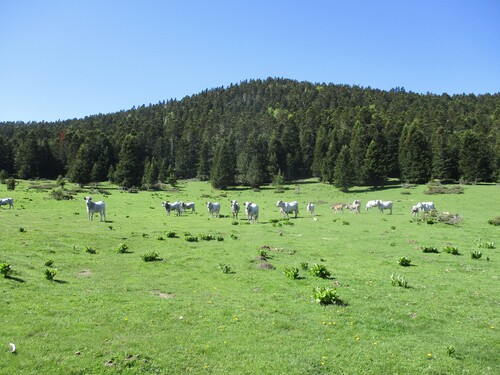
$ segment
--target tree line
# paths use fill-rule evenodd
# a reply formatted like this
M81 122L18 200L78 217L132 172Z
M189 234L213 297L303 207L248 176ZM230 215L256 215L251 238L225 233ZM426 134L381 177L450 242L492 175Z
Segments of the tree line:
M250 80L226 87L215 88L178 100L164 101L114 113L93 115L84 118L52 122L0 122L0 174L24 179L66 177L71 181L83 184L110 180L124 187L155 187L160 182L181 178L196 178L210 181L214 187L223 189L239 184L255 187L268 183L278 175L287 180L314 177L345 190L354 185L383 186L390 177L409 183L424 183L432 179L469 182L498 181L500 161L500 98L499 93L478 95L417 94L398 88L388 91L345 85L319 84L276 78L263 80Z

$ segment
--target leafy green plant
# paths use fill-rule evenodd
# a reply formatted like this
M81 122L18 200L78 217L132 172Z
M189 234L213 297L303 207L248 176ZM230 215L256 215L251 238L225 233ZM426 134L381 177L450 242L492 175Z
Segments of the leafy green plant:
M447 347L446 350L447 355L451 357L456 355L456 349L452 346L451 345Z
M188 235L184 237L185 240L189 242L198 242L198 237L196 236Z
M228 264L226 264L220 263L218 267L222 270L222 272L226 274L231 273L231 266Z
M411 261L412 261L410 258L402 257L400 259L399 257L398 263L402 266L407 267L411 265Z
M235 240L239 239L237 238L239 237L235 234L231 233L230 235L230 239L231 238Z
M350 222L348 221L343 220L342 223L342 225L350 225Z
M391 226L390 229L394 231L395 229L396 231L396 226Z
M496 217L488 220L488 224L496 226L500 225L500 216L498 216Z
M287 278L289 278L293 280L295 279L299 279L300 275L299 274L299 269L295 267L289 267L291 268L285 267L283 272Z
M216 237L217 241L224 241L224 237L219 235Z
M214 240L217 238L213 235L209 234L201 234L197 237L201 240L209 241Z
M269 256L267 250L265 249L259 248L257 251L258 256L265 260L266 258L267 260Z
M167 231L166 233L166 237L170 238L174 238L177 237L177 233L174 231Z
M96 254L96 250L90 246L85 246L85 251L88 253L92 254Z
M496 247L494 243L492 242L479 242L477 246L478 248L489 249L495 249Z
M448 245L443 248L444 253L445 252L454 255L459 255L459 251L457 247L449 245Z
M319 287L315 287L313 290L313 299L318 303L322 305L328 305L332 304L339 305L343 305L343 301L339 297L336 289L326 286Z
M46 269L45 272L45 278L50 281L53 281L55 276L56 276L57 272L57 270L53 269Z
M233 225L239 225L239 222L236 220L234 220L230 223Z
M162 236L157 236L156 239L162 241L164 240L164 237Z
M121 243L117 248L117 253L126 253L128 249L128 245L124 244L126 243Z
M436 247L428 246L426 247L422 247L422 252L427 253L439 253L438 249Z
M6 279L12 271L10 264L7 262L3 262L5 263L0 263L0 274L2 274Z
M307 270L309 269L309 265L308 262L301 262L300 266L302 270Z
M470 251L471 259L480 259L482 256L482 252L478 250L472 250Z
M159 259L159 254L155 252L149 252L151 253L147 253L143 255L142 254L142 259L146 262L158 261L162 259L160 257Z
M51 267L53 265L54 261L52 259L50 259L48 260L43 264L47 267Z
M314 264L311 268L310 270L313 275L319 277L324 278L328 278L332 275L331 274L324 265L320 264Z
M24 227L20 227L19 229L18 227L18 231L21 233L27 232L26 231Z
M391 274L391 277L390 275L392 285L395 286L406 288L408 288L408 283L405 277L404 276Z

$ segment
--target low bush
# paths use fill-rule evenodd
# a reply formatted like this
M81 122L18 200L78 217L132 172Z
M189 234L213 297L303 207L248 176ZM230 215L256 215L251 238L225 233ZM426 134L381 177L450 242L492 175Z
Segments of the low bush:
M143 255L142 256L143 261L148 262L157 261L162 259L160 257L159 259L159 254L155 252L151 252Z
M177 237L177 233L174 231L170 231L166 232L166 237L170 238L174 238Z
M422 247L422 252L427 253L439 253L438 249L436 247L428 246L426 247Z
M310 270L313 275L319 277L324 278L328 278L332 275L331 274L324 265L320 264L314 264L311 268Z
M313 299L318 303L322 305L328 305L332 304L337 305L343 305L343 301L339 297L336 289L326 286L319 287L315 287L313 290Z
M45 272L45 278L50 281L53 281L55 276L56 276L57 272L55 269L46 269Z
M235 234L231 233L230 235L230 239L231 238L235 240L239 239L237 238L239 237Z
M90 254L96 254L96 250L90 246L85 246L85 251Z
M500 216L498 216L496 217L488 220L488 224L496 226L500 225Z
M398 263L402 266L407 267L411 265L411 261L412 261L410 258L402 257L400 259L399 257Z
M61 189L53 189L49 194L50 198L57 200L72 200L73 198L73 196L67 193Z
M0 263L0 274L4 275L2 276L6 278L7 278L12 271L10 264L7 262L3 262L5 263Z
M231 266L228 264L226 264L220 263L218 267L220 268L218 269L221 269L223 273L227 274L231 273Z
M391 274L391 277L390 275L392 285L395 286L406 288L408 288L408 283L404 276Z
M128 245L124 244L126 243L121 243L117 248L117 253L126 253L128 249Z
M470 251L471 259L480 259L482 256L482 252L478 250L472 250Z
M492 242L479 242L477 246L478 248L489 249L495 249L496 247L494 243Z
M198 242L198 238L197 236L187 235L183 238L187 241L190 242Z
M302 262L300 265L301 269L303 270L307 270L309 269L309 265L308 262Z
M54 263L54 261L50 259L48 260L43 264L47 267L51 267Z
M258 255L261 259L265 260L269 258L269 256L267 251L268 250L264 249L261 248L257 250Z
M285 267L283 272L287 278L294 280L295 279L299 279L299 269L295 267L290 267L292 268Z
M217 238L213 235L209 234L201 234L197 237L201 240L209 241L214 240Z
M457 247L449 245L448 245L443 248L444 253L445 252L454 255L459 255L459 251Z

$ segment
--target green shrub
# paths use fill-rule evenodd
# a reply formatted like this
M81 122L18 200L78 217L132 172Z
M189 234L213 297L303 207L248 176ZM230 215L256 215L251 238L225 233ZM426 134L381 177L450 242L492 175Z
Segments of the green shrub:
M299 269L295 267L290 267L292 268L285 267L283 271L286 277L292 279L292 280L297 279L300 277L299 274Z
M448 245L443 248L444 253L445 252L454 255L459 255L459 251L458 248L450 245Z
M217 241L224 241L224 237L219 235L216 237Z
M231 266L228 264L226 264L220 263L218 267L220 268L218 269L221 269L223 273L227 274L231 273Z
M346 220L342 221L342 225L350 225L350 222L348 221L344 221Z
M480 259L482 256L482 252L478 250L472 250L470 251L471 259Z
M393 286L397 286L405 288L408 288L408 284L406 278L400 275L397 275L391 274L390 279L391 277L391 282Z
M55 276L56 276L57 272L55 269L46 269L45 272L45 278L50 281L53 281Z
M197 236L187 235L186 237L185 235L185 240L189 242L198 242L198 238Z
M438 249L436 247L428 246L426 247L422 247L422 252L427 253L439 253Z
M49 194L52 199L59 200L69 200L73 199L73 196L69 194L68 194L61 189L55 190L54 188Z
M9 190L13 190L11 191L15 190L16 183L15 179L11 177L12 178L10 178L6 181L7 189Z
M126 243L121 243L117 248L117 253L126 253L128 249L128 245L124 244Z
M50 259L48 260L43 264L47 267L51 267L53 265L54 261Z
M479 242L477 246L478 248L491 249L495 249L496 247L494 243L492 242Z
M498 216L496 217L488 220L488 223L491 225L497 226L500 225L500 216Z
M18 227L18 231L21 233L25 233L26 231L24 227L20 227L19 229Z
M217 238L213 235L209 234L201 234L197 237L201 240L209 241L214 240Z
M232 233L230 234L230 238L231 238L235 240L239 239L238 238L238 236Z
M309 269L309 265L308 262L302 262L300 265L301 269L303 270L307 270Z
M3 262L5 263L0 263L0 274L2 274L6 279L12 271L10 264L7 262Z
M85 251L88 253L92 254L96 254L96 250L93 248L89 246L85 246Z
M239 225L239 222L236 220L234 220L230 223L233 225Z
M402 266L406 267L411 265L411 260L410 258L402 257L400 259L399 257L398 263Z
M173 238L177 237L177 233L174 231L168 231L167 233L166 231L166 236L169 238Z
M263 249L261 248L257 250L258 256L260 256L263 260L268 259L268 253L266 249Z
M145 262L149 262L161 260L161 258L159 258L159 254L155 252L149 252L151 253L147 253L143 255L142 254L142 258Z
M315 287L313 290L313 297L316 302L322 305L328 305L332 304L339 305L343 305L343 301L338 297L336 289L326 286L322 286L320 287Z
M331 273L327 270L325 266L321 264L314 264L311 268L310 270L313 275L318 277L325 278L329 278L331 275Z

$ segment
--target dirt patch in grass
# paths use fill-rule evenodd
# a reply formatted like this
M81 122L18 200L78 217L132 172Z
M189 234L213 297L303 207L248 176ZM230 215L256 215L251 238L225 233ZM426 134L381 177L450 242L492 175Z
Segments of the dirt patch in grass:
M258 266L258 268L264 269L268 269L272 270L276 268L271 264L270 263L265 261L261 261Z
M175 295L171 293L168 293L162 292L158 290L153 290L152 293L157 296L163 299L170 299L175 297Z
M78 273L79 278L80 277L89 277L93 274L92 273L90 270L86 269L83 270Z

